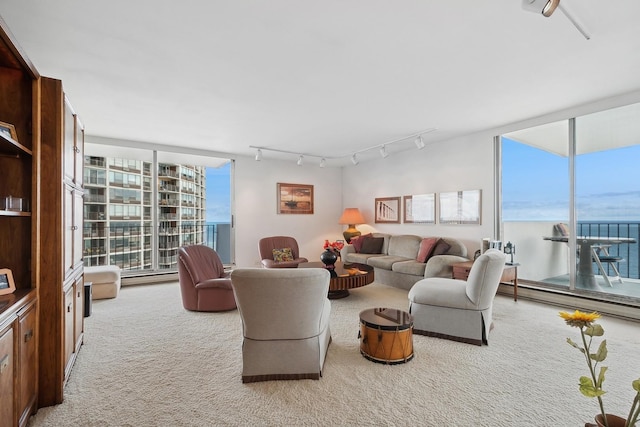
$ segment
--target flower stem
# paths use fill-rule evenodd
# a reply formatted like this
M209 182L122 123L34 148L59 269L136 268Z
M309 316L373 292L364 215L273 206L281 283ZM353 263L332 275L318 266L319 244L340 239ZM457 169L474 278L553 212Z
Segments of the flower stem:
M595 373L595 369L598 363L592 364L590 354L590 347L593 336L592 338L591 336L588 345L584 333L584 328L580 327L581 336L583 343L585 351L585 356L591 375L594 386L596 390L600 389L597 383L597 379ZM609 427L607 418L604 409L603 402L601 396L597 396L598 401L605 427Z
M631 427L635 426L636 423L639 415L640 415L640 392L638 393L637 393L633 402L626 422L625 427Z

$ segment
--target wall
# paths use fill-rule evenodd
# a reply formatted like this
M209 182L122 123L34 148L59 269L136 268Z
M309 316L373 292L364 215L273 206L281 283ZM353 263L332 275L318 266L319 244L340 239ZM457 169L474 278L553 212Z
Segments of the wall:
M368 223L357 227L361 232L377 231L395 234L413 234L423 236L444 236L458 238L464 242L471 256L480 246L480 242L483 237L493 237L494 199L493 182L494 170L493 133L484 133L427 145L421 151L413 147L406 151L389 155L389 157L361 163L355 166L349 166L344 168L343 202L345 207L356 207L360 209ZM482 189L481 214L481 225L403 224L374 224L374 198L379 197L392 197L416 194Z
M235 212L235 245L236 267L260 267L258 240L263 237L275 235L287 235L295 237L300 247L300 254L312 261L318 261L325 239L343 239L342 232L344 228L337 223L342 211L342 169L333 167L320 168L317 164L306 163L301 166L297 166L294 159L290 161L272 160L266 158L257 163L253 158L238 156L235 162L234 202ZM287 183L308 184L314 185L314 215L286 215L277 213L277 182Z

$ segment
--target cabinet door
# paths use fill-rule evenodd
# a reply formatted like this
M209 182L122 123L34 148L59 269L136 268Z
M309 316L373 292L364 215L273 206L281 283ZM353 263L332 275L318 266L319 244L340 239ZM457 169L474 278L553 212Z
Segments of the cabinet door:
M74 286L71 286L65 294L64 330L65 379L67 377L67 373L70 371L70 367L69 363L75 350L75 336L74 332L75 324L74 320L75 312L74 305L75 299L74 290Z
M75 344L75 351L78 352L83 340L84 312L84 286L82 274L75 283L75 300L74 304L75 310L75 334L74 338Z
M29 417L35 409L36 389L36 324L36 305L35 303L18 315L18 356L19 360L18 407L18 421L20 426L24 426L27 424Z
M75 181L75 160L76 156L75 135L75 115L65 95L64 102L64 119L63 117L64 135L63 147L64 153L64 178L65 182L74 183Z
M75 174L74 178L77 186L82 186L83 182L84 152L84 127L82 123L77 115L75 115L75 159Z
M68 185L64 185L64 205L63 209L64 215L64 273L65 278L69 277L73 270L74 264L73 244L74 210L74 191L72 187Z
M14 356L13 327L0 331L0 396L2 396L2 401L0 405L0 420L8 420L8 425L14 425L14 382Z
M73 192L73 223L72 227L73 251L73 267L78 268L83 262L83 191L76 189Z

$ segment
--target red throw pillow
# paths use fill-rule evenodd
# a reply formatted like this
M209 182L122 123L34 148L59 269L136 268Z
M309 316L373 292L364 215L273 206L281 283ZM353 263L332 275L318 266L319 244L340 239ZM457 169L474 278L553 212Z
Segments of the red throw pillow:
M360 253L362 249L362 245L363 245L365 240L373 236L370 232L369 234L360 236L356 239L352 238L351 241L355 249L356 253Z
M425 263L432 253L439 239L435 237L431 237L429 238L425 238L421 241L418 254L415 260L422 263Z

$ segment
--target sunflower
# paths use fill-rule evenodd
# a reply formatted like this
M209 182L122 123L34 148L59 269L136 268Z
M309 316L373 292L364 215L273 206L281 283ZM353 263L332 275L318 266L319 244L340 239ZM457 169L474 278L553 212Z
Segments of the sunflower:
M596 320L601 317L597 312L587 313L577 310L573 313L564 312L564 311L559 312L559 316L563 318L567 325L580 328L585 327L589 327Z

